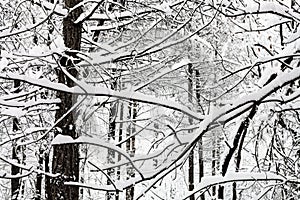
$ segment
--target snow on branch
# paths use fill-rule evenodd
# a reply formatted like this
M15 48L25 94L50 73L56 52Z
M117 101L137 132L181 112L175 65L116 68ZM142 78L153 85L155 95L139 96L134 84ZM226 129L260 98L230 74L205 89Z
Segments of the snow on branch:
M5 172L0 174L0 179L10 179L23 178L28 176L33 173L33 172L32 168L31 170L25 173L21 174L17 173L19 174L14 175L8 174Z
M189 64L190 62L191 64L191 61L187 59L184 59L179 62L174 64L171 68L166 69L152 77L151 79L144 83L142 83L136 86L134 86L133 91L137 91L141 89L155 81L160 78L166 75L183 67Z
M274 2L269 2L261 1L258 3L248 3L246 7L245 6L245 11L251 13L255 14L264 13L270 13L278 15L286 18L290 18L299 20L300 18L300 14L291 9L286 6L282 5L279 4Z
M181 199L187 199L192 195L204 189L208 189L210 187L215 185L222 184L230 182L251 181L276 181L285 182L286 179L283 177L270 172L260 173L234 172L229 172L231 173L227 173L224 177L222 176L206 176L202 178L201 182L197 185L196 185L194 190L190 192L188 192L186 196Z
M247 3L243 6L237 7L240 9L230 9L230 12L227 6L226 11L227 12L224 12L219 9L214 7L214 5L209 5L211 6L215 9L219 11L226 16L230 17L234 17L247 15L252 14L270 14L277 15L284 18L292 20L299 21L300 19L300 14L294 10L289 8L288 6L283 5L279 4L276 2L256 1L247 1ZM225 5L226 8L226 4L222 4Z
M117 152L124 156L130 163L134 169L138 172L142 179L145 177L143 175L137 167L132 161L130 155L123 150L121 148L107 142L106 141L95 138L84 136L82 136L76 139L74 139L70 136L58 134L53 140L51 144L53 145L72 144L88 144L106 148Z
M41 0L37 1L33 1L35 4L44 8L47 10L53 10L54 13L60 16L66 16L68 13L67 9L63 8L63 6L61 5L56 5L53 3L49 2L45 0Z
M261 102L265 99L271 94L276 91L280 88L286 85L295 80L299 79L300 75L300 68L295 68L289 72L281 73L280 75L267 85L260 89L259 91L248 94L243 96L238 99L228 103L227 105L220 108L215 108L216 112L212 114L211 119L216 119L214 120L220 119L220 121L227 121L228 119L228 115L232 117L232 113L235 113L237 115L244 112L244 111L249 109L253 103L257 102ZM237 113L237 110L241 110L239 111Z
M200 125L197 131L195 131L193 138L189 139L189 143L181 152L178 156L176 160L178 160L185 156L190 149L196 145L200 138L208 131L212 129L214 124L226 122L231 119L236 117L248 110L253 104L257 102L261 102L271 94L279 89L284 86L295 80L299 79L300 75L300 68L296 68L288 72L281 74L269 84L264 87L258 91L241 97L238 99L233 101L222 107L213 107L211 113L207 116L200 123ZM171 166L177 161L175 161L171 163L168 165Z
M117 22L107 25L97 26L99 25L91 26L90 25L90 30L93 31L105 31L118 28L121 27L126 26L132 23L135 20L130 19L132 20L126 20L118 22Z
M147 95L137 92L131 90L127 90L117 91L104 87L96 86L98 87L87 85L86 83L77 81L80 83L80 87L76 86L71 88L63 84L51 82L50 80L44 78L40 79L36 79L25 75L20 75L12 73L8 73L6 74L0 74L0 78L14 80L18 80L22 81L41 87L53 90L58 91L80 95L102 96L113 97L123 99L133 100L144 103L147 103L172 109L183 113L195 119L201 120L205 117L198 113L191 110L187 107L181 104L177 103L173 101L160 99L152 96ZM183 62L180 64L185 65L188 63Z
M111 185L100 185L90 184L84 183L74 182L68 181L70 182L65 182L64 185L73 186L75 186L89 189L103 191L108 191L112 192L117 190ZM119 191L123 191L123 187L122 190Z
M22 169L31 172L28 174L31 174L33 172L39 174L43 174L50 177L57 177L61 175L59 174L55 174L43 171L44 170L35 169L37 168L31 165L29 165L21 164L14 160L6 158L6 157L0 155L0 160L2 160L4 162L10 164L8 165L13 165L18 167Z
M0 104L1 106L14 107L24 107L25 105L25 103L20 102L13 100L6 100L0 99Z
M1 146L10 142L14 140L15 140L26 137L26 136L31 135L34 133L47 131L49 129L46 127L36 127L34 128L28 128L23 131L19 130L14 133L16 135L11 136L7 139L2 141L1 143L0 141L0 146ZM19 143L16 144L19 145Z
M52 16L57 5L57 0L56 2L48 15L43 19L38 22L35 23L29 26L25 27L22 29L15 31L12 32L9 30L2 31L0 34L0 39L1 39L15 35L21 34L33 29L42 25Z
M138 17L145 14L153 12L155 10L145 9L144 10L140 10L135 12L130 11L126 11L117 13L113 13L109 14L105 13L95 13L88 18L90 20L105 20L118 19L118 20L126 18L133 18ZM81 20L84 16L80 16L76 22ZM83 14L81 15L85 15L87 14Z

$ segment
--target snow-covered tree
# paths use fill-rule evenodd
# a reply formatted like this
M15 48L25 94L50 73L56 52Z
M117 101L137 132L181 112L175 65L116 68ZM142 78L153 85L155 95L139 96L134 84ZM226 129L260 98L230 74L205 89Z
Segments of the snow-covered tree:
M299 36L300 5L295 1L183 1L169 0L127 1L115 0L111 1L51 0L19 1L0 1L0 68L1 72L0 115L2 124L0 150L2 186L11 182L11 189L1 188L1 198L28 199L195 199L246 199L250 197L287 199L299 196L299 134L297 130L299 123Z

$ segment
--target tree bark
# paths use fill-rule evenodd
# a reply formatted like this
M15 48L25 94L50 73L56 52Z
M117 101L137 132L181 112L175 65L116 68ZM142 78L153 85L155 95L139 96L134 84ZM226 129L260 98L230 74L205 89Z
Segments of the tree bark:
M213 132L212 145L213 150L212 151L212 176L215 176L217 173L218 164L217 163L218 159L217 150L218 146L217 148L218 143L216 137L217 137L215 132ZM217 193L216 192L217 190L215 184L212 188L212 193L213 197L215 197Z
M112 102L110 106L109 121L109 125L108 140L111 141L115 141L116 133L116 121L118 106L118 102ZM108 151L107 160L108 164L114 164L115 162L116 152L112 149L108 149ZM115 168L112 168L107 171L107 175L113 180L115 179L116 172ZM115 192L107 192L106 194L106 198L107 200L111 200L116 196ZM117 80L112 80L111 87L112 90L116 90L117 88ZM116 71L117 70L113 69L112 74L114 76L116 75ZM107 180L107 185L111 185L112 184L110 180Z
M199 174L199 182L201 182L201 181L204 176L204 169L203 152L203 142L202 137L201 137L198 142L199 147L198 148L198 156ZM200 72L199 70L195 70L196 88L196 93L195 91L197 103L199 107L199 111L197 112L200 112L201 105L200 104L200 96L201 98L200 91ZM205 200L205 196L203 192L200 197L200 200Z
M19 191L21 187L21 179L19 178L13 178L15 179L11 179L11 199L14 200L18 199L19 197ZM16 147L16 142L14 139L13 143L12 154L12 159L18 161L18 163L20 163L20 159L18 158L18 154L20 150L20 147ZM18 167L14 165L12 165L11 168L11 174L14 175L21 173L21 169ZM19 130L19 122L17 118L14 118L13 121L13 132L15 132ZM13 84L14 84L13 88L18 88L20 87L20 81L16 80L15 80ZM15 93L19 92L19 89L17 89L14 91Z
M194 153L193 149L192 149L189 155L188 162L188 181L189 185L188 187L189 191L192 191L194 188ZM192 77L193 73L192 64L189 64L188 67L188 100L190 104L192 104L193 98L193 81ZM192 125L193 123L193 119L189 117L189 124ZM190 198L190 200L195 200L195 196L193 195L191 195Z
M135 136L132 136L132 134L134 134L136 130L136 128L134 124L131 124L134 122L131 122L128 127L128 129L126 135L127 137L131 137L126 143L126 151L132 158L135 154ZM129 110L128 117L129 119L133 120L137 118L137 102L133 101L129 103L128 110ZM134 198L134 186L130 186L130 187L126 189L126 200L133 200ZM128 166L127 171L127 179L133 178L135 175L134 171L132 167L133 166Z
M123 123L120 123L119 128L118 142L121 142L123 138ZM120 114L119 118L121 122L123 121L124 109L124 103L121 102L120 105ZM120 180L121 178L121 167L118 167L117 170L117 180ZM116 192L116 196L115 200L119 200L120 199L120 195L119 191ZM118 153L118 162L121 161L122 156L120 155L122 154ZM120 144L117 146L120 148L122 148L122 145Z
M21 179L19 178L13 178L15 179L11 179L11 198L12 200L16 200L18 199L21 182ZM19 147L16 147L16 141L13 141L12 155L12 159L18 161L18 163L20 162L18 158ZM12 165L11 169L11 173L12 175L16 175L20 173L22 173L21 172L20 168L14 165ZM13 131L17 131L18 129L18 124L17 126L18 121L15 117L13 120Z
M42 183L42 178L43 178L42 174L37 174L36 181L36 185L35 200L39 200L41 199ZM38 163L39 164L38 169L43 170L43 163L44 161L43 156L44 152L41 148L39 151L38 160L39 158Z
M234 153L239 146L241 148L246 134L249 126L250 121L250 119L251 121L256 113L257 107L257 105L253 105L251 110L249 114L245 120L240 125L236 135L235 136L233 143L233 145L229 150L229 151L224 160L222 167L222 176L225 176L229 166L230 161L234 154ZM236 199L236 185L234 182L233 187L233 199ZM240 156L237 157L237 162L240 163ZM224 189L223 188L220 192L224 193Z
M79 188L74 186L68 186L63 184L67 181L73 181L78 182L79 178L79 145L75 144L69 145L55 145L53 148L52 169L52 173L58 173L62 175L58 177L50 179L50 185L46 185L46 198L50 200L64 199L69 200L77 200L79 197ZM63 37L65 46L72 50L80 50L81 36L82 24L75 24L74 22L82 12L82 8L80 7L70 12L63 20ZM72 113L71 113L59 122L57 126L60 129L55 132L55 135L59 134L71 136L75 140L78 136L75 130L75 120ZM57 97L61 100L60 109L56 111L55 119L57 120L63 116L67 111L71 109L74 103L72 94L61 92L57 92ZM68 57L62 57L60 60L60 65L65 68L73 77L77 77L77 70L75 69L74 62L69 58L76 58L76 54L73 52L66 52ZM74 82L63 73L59 68L57 71L58 82L66 85L70 87L74 87ZM65 0L65 8L71 8L77 5L82 0Z

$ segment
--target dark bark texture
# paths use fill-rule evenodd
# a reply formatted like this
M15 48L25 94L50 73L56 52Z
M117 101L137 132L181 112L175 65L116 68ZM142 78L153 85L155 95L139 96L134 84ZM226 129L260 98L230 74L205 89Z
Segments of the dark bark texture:
M204 176L204 169L203 152L203 142L202 138L203 137L199 138L199 142L198 143L199 147L198 152L198 157L199 175L199 182L201 182L201 181ZM201 107L201 95L200 91L201 87L201 83L200 79L201 75L200 70L195 70L196 82L196 97L197 103L199 107L199 112L200 112L202 108ZM205 200L205 197L204 193L200 195L200 200Z
M67 181L74 181L78 182L79 178L79 145L73 144L71 145L56 145L53 149L52 172L62 174L59 177L50 179L50 185L46 186L47 199L52 200L62 199L71 200L77 200L79 197L79 189L78 187L63 185ZM74 22L82 12L82 8L79 7L68 14L63 21L63 38L66 47L72 50L80 50L81 36L82 24L75 24ZM78 136L75 130L75 122L72 113L70 114L60 121L58 125L60 132L56 132L55 135L59 134L68 135L75 139ZM72 108L75 98L72 94L68 94L63 92L57 92L57 97L61 99L60 109L56 111L55 119L57 120L63 116L66 112ZM60 58L60 63L61 67L65 67L70 74L75 77L78 75L74 65L77 62L76 53L65 52L68 56ZM60 70L57 70L58 82L70 87L74 86L74 82L69 78ZM65 0L65 7L71 8L77 5L82 0Z
M21 179L19 178L15 178L11 180L11 199L14 200L20 198L18 197L21 183ZM14 139L13 143L12 154L12 159L17 160L19 164L20 162L20 161L18 157L18 153L20 153L20 147L16 147L16 142ZM11 174L14 175L21 173L21 169L18 166L12 165L11 170ZM17 118L14 118L13 121L13 132L15 132L19 130L19 122ZM14 83L15 93L21 92L19 88L21 84L21 82L17 80L15 80Z
M188 162L188 180L189 184L188 187L189 191L192 191L194 188L194 152L192 149L189 155ZM188 100L192 105L193 97L193 68L192 64L189 64L188 67ZM189 118L189 123L190 125L193 124L193 119L191 118ZM190 198L190 200L195 200L195 196L193 195L191 195Z
M134 123L130 123L132 124L129 124L128 129L126 135L126 137L131 137L126 143L126 151L132 158L135 154L135 136L131 136L136 132L135 124ZM129 104L128 111L129 109L128 118L129 119L133 120L137 118L137 102L130 102ZM130 186L130 187L126 189L126 200L133 200L134 198L134 186ZM127 171L127 179L134 178L135 176L135 174L133 168L128 166Z

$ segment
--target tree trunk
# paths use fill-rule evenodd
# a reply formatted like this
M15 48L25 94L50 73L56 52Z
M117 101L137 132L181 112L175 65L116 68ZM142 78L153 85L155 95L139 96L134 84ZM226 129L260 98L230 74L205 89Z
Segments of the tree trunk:
M123 138L123 125L122 120L123 122L124 108L124 103L121 102L120 105L120 114L119 118L121 122L119 126L119 129L118 142L121 142ZM117 180L120 180L121 178L121 167L118 167L117 170ZM115 200L119 200L120 199L120 195L118 190L116 193L116 197ZM118 153L118 161L121 161L121 157L122 157L120 153ZM120 145L118 145L119 148L123 148L122 147L121 143Z
M250 120L252 120L255 114L256 114L257 106L258 105L253 105L249 114L245 120L241 123L233 141L233 144L225 158L222 167L222 176L225 176L229 166L231 159L233 156L236 150L240 145L240 147L241 148L243 144L244 138L247 132L249 126ZM233 199L236 199L236 183L234 183L233 186ZM237 156L237 165L239 165L235 168L238 169L239 167L240 160L241 156ZM223 189L219 191L223 193L224 193L224 189ZM241 150L241 149L238 151L240 152ZM237 154L240 155L240 153Z
M188 162L188 181L189 185L188 187L189 191L192 191L194 188L194 153L193 149L192 149L189 155ZM192 104L193 98L193 82L192 77L193 73L192 64L189 64L188 67L188 100L190 104ZM190 116L189 118L189 124L191 125L193 124L193 120ZM190 198L190 200L195 200L195 196L193 195L191 195ZM189 132L191 132L190 130Z
M254 116L256 113L257 109L257 105L255 104L254 104L250 112L248 117L245 119L244 123L244 127L239 144L238 151L237 149L236 162L236 172L238 172L240 168L241 159L241 155L245 138L249 125L251 119L252 120ZM237 198L237 190L236 192L237 185L235 181L233 184L233 195L232 193L233 198L231 199L236 200Z
M43 178L42 174L37 174L36 186L35 199L35 200L39 200L41 199L42 183L42 178ZM38 163L39 164L38 169L43 170L43 163L44 161L43 156L44 152L41 148L39 151L38 160L39 158Z
M45 152L45 162L44 164L45 168L45 172L50 172L50 166L49 168L50 162L49 150L46 154ZM45 183L46 197L47 195L48 189L52 188L51 187L50 182L50 178L49 176L45 176Z
M21 183L21 179L19 178L13 178L15 179L11 179L11 199L13 200L17 200L19 195L19 191ZM13 160L17 160L19 164L18 154L19 150L19 147L16 147L16 141L13 141L12 156L12 158ZM14 165L12 165L11 169L11 173L12 175L16 175L20 173L22 173L21 172L20 168ZM18 121L15 117L13 120L13 131L17 131L18 129Z
M135 129L135 125L131 122L128 127L127 133L126 136L131 138L126 142L126 151L132 158L135 154L135 136L132 136L132 134L134 134L136 130ZM132 120L133 122L137 117L137 104L134 100L133 102L130 102L128 108L129 109L128 118ZM133 200L134 198L134 186L132 186L126 189L126 200ZM127 169L127 179L133 178L135 175L134 171L131 165Z
M220 147L221 149L220 142L220 138L219 133L217 128L214 132L213 130L213 138L212 163L212 175L216 175L220 170ZM224 199L222 190L223 186L221 185L219 185L217 191L217 186L213 186L212 189L212 191L214 198L223 199ZM215 53L215 59L218 59L218 54L219 56L218 49L218 41L216 41L215 48L216 46ZM217 85L218 85L216 77L216 74L214 74L214 84ZM216 91L214 94L213 92L213 98L217 97L218 95ZM218 26L218 21L216 21L216 25Z
M73 181L78 182L79 178L79 145L75 144L69 145L55 145L53 148L52 169L52 173L58 173L62 175L58 177L50 179L50 185L46 185L46 198L50 200L64 199L69 200L77 200L79 197L79 189L78 187L63 185L67 181ZM74 22L82 12L82 8L79 7L69 13L63 20L63 37L65 46L73 50L80 50L81 36L82 24L75 24ZM78 137L75 128L75 123L72 112L59 122L57 126L60 130L55 132L55 135L59 134L71 136L73 138ZM57 120L63 116L66 112L72 108L73 104L73 96L74 95L62 92L57 92L57 97L61 99L60 109L56 111L55 119ZM74 63L67 57L62 57L60 60L60 65L66 68L73 77L77 77L77 71L74 66ZM58 82L66 85L70 87L74 87L74 82L64 74L61 70L57 70ZM71 8L77 5L82 0L65 0L65 8ZM76 54L71 52L65 52L69 57L76 58Z
M114 102L112 102L110 106L109 121L109 125L108 140L111 141L115 141L116 131L116 120L117 114L118 102L116 101ZM107 160L108 164L114 164L115 162L116 152L112 149L108 149L108 151ZM108 169L107 174L113 181L115 178L115 168L110 168L112 169ZM115 196L115 192L107 192L106 195L106 199L108 200L112 200ZM116 90L117 88L117 80L113 80L111 84L111 88L112 90ZM112 73L112 77L116 75L116 71L117 70L113 69ZM112 184L110 180L107 180L107 185L111 185Z
M212 176L215 176L217 171L217 160L216 145L217 144L216 139L215 133L213 133L212 140L213 138L212 149L213 147L212 154ZM216 195L216 186L213 186L212 189L212 194L214 198Z
M203 143L202 136L199 140L198 145L199 145L198 150L198 155L199 173L199 182L201 182L201 181L204 176L204 169L203 152ZM200 96L201 98L200 91L200 71L198 70L195 71L196 85L196 98L199 108L198 112L200 112L201 105L200 104ZM201 193L200 200L205 200L205 195Z
M13 178L15 179L11 179L11 199L14 200L18 199L19 197L19 191L21 187L21 179L19 178ZM13 143L12 154L12 159L18 161L19 164L20 162L20 161L18 157L18 154L20 150L20 147L16 147L16 140L15 140L11 143ZM21 169L18 167L14 165L12 165L11 168L11 174L14 175L21 173ZM13 132L15 132L19 130L19 122L17 118L14 118L13 121ZM15 80L14 83L14 88L16 88L20 87L20 81ZM18 92L19 90L20 89L15 89L17 90L13 92Z
M218 130L214 130L213 133L213 143L212 148L213 146L212 155L212 174L213 176L217 175L220 170L220 138L218 132ZM212 193L214 197L215 200L215 198L219 199L223 199L223 195L222 190L223 186L219 185L220 186L213 186L212 189Z

